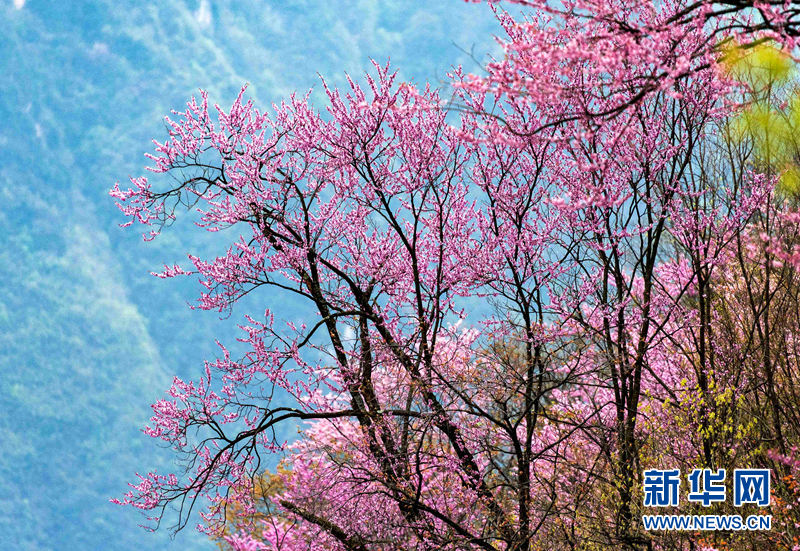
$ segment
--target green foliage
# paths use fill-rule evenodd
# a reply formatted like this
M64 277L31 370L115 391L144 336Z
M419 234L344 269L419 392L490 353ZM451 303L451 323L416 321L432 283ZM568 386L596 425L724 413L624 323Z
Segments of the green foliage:
M729 123L730 136L736 143L747 142L753 146L754 158L760 169L779 175L777 190L782 195L792 198L800 196L800 140L800 94L796 88L797 66L788 53L767 42L761 42L748 47L734 46L724 50L723 65L731 76L746 86L745 105L738 116Z

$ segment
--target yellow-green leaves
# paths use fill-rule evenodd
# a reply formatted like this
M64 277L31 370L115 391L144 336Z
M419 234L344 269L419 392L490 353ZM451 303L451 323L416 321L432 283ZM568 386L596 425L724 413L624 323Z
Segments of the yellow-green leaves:
M739 81L746 83L756 90L787 82L791 77L795 67L790 56L766 41L757 44L744 47L736 45L724 49L723 63L731 75Z
M725 48L722 62L724 67L734 78L745 84L748 90L744 109L729 122L729 136L736 143L748 142L752 145L755 163L764 171L780 174L776 191L788 197L800 197L800 144L797 139L800 134L800 99L796 87L796 63L787 53L767 41L746 47L736 46Z

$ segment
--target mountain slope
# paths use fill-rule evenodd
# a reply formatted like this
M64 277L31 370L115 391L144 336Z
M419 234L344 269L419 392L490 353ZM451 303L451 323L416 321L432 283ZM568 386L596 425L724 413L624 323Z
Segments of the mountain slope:
M318 85L317 71L341 84L345 70L356 75L369 68L369 57L382 62L390 55L403 80L438 81L453 63L471 61L451 43L468 48L477 40L479 53L489 48L494 24L488 10L455 0L427 9L423 3L355 1L342 5L317 1L212 3L174 1L153 3L101 0L0 2L4 30L0 37L0 155L0 282L0 406L7 414L1 417L0 492L0 545L27 551L53 549L208 549L214 546L188 528L171 542L164 531L152 536L135 525L143 520L135 511L110 505L107 498L121 494L135 471L170 468L170 457L138 432L149 416L149 404L161 396L174 375L196 377L203 360L216 354L215 338L232 344L244 309L235 310L228 320L186 308L196 292L193 282L157 281L148 274L165 262L184 261L186 252L211 254L220 247L219 237L201 233L189 223L179 224L153 243L143 244L135 231L121 231L116 225L123 220L106 193L115 181L139 174L152 137L163 137L162 116L183 103L199 86L209 90L214 100L226 105L246 81L257 104L265 106L294 91ZM288 318L302 314L302 306L275 296L257 296L245 307L260 312L269 304Z

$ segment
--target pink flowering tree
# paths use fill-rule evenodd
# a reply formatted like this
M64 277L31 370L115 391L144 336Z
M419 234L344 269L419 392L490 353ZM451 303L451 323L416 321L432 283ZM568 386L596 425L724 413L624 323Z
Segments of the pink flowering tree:
M363 86L350 81L347 91L325 88L328 102L321 112L297 95L263 113L240 95L229 110L210 106L204 93L168 122L169 136L150 157L155 178L133 178L131 188L111 191L126 217L147 227L146 239L154 238L185 206L198 212L200 226L229 240L226 254L166 267L159 277L198 277L202 289L197 308L226 312L249 293L265 297L267 310L244 315L241 358L224 348L196 381L175 380L167 398L156 403L146 434L166 442L188 465L184 472L144 475L119 502L142 508L156 524L174 508L175 527L183 528L195 506L203 507L204 528L236 549L576 549L595 544L630 549L694 546L693 536L657 539L637 526L641 468L721 465L732 436L718 427L749 387L731 363L751 354L735 325L725 324L725 308L714 297L734 268L748 274L742 254L773 197L774 176L731 154L727 123L740 102L740 88L719 66L719 44L734 39L746 46L766 39L794 47L796 14L791 4L585 2L558 4L525 1L531 13L521 21L497 12L507 35L505 59L488 65L486 77L453 74L454 98L396 82L394 73L379 64ZM301 323L283 321L276 296L290 292L306 301L312 314ZM264 457L282 452L283 464L264 495ZM276 427L298 422L304 431L294 445L277 439Z

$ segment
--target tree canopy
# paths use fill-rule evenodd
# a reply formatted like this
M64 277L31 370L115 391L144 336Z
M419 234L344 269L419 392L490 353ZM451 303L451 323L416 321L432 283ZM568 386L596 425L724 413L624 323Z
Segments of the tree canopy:
M235 549L450 549L454 550L775 548L792 549L797 537L798 352L797 213L795 206L794 98L789 74L798 36L799 8L784 2L525 2L524 17L494 7L506 35L503 58L488 64L484 76L454 70L449 91L399 82L390 66L377 63L361 84L351 79L346 90L324 87L328 103L320 110L297 94L262 112L242 92L230 108L211 107L204 92L168 121L168 136L150 157L155 178L133 178L131 188L111 190L124 214L154 237L186 208L198 211L199 226L228 240L225 255L166 267L159 277L197 276L202 288L197 308L227 312L247 294L263 295L267 311L246 313L242 329L246 353L236 358L224 344L196 381L175 380L168 397L156 403L146 434L166 442L185 463L185 472L143 475L121 502L145 509L157 523L175 507L175 527L185 525L194 506L208 500L204 529ZM773 530L760 532L653 532L642 527L644 471L676 469L771 469ZM273 301L282 292L303 297L317 316L283 323ZM300 440L289 445L276 437L276 426L302 422ZM263 460L271 452L285 455L277 474L264 473ZM729 502L713 506L718 514L736 513ZM294 399L292 407L277 404L277 394Z

